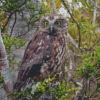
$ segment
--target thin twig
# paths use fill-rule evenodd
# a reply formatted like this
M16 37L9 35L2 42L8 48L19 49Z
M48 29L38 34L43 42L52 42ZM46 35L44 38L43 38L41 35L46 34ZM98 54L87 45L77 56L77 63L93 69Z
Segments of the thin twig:
M17 36L17 38L27 34L29 31L28 31L23 34Z
M74 21L76 23L79 30L79 47L80 49L81 37L80 32L80 28L79 24L74 18L66 4L64 0L62 0L62 1L68 12Z
M25 35L30 31L28 27L28 31L23 34L17 36L16 38L21 36ZM33 23L34 23L38 20L34 20ZM29 26L29 25L28 24L28 26Z
M71 34L67 34L68 39L72 44L72 45L80 51L82 50L78 47L78 45L77 44L70 35Z
M26 4L26 0L24 2L24 3L23 3L18 7L20 8L25 4Z
M17 16L16 15L16 11L15 13L15 20L12 27L10 37L12 36L13 29L16 23Z
M10 10L5 11L10 13L10 14L6 23L1 31L2 32L3 32L10 19L15 12L19 12L20 10L13 11L13 13L11 13L11 10ZM24 4L26 4L26 0L24 2L24 3L23 3L20 5L19 6L20 9Z
M90 97L88 98L90 98L94 95L97 90L94 90Z
M10 14L6 23L1 31L2 32L3 32L10 19L11 17L14 13L15 12L11 13Z
M100 39L99 39L93 44L93 48L100 40Z
M28 23L28 32L30 30L29 26L31 21L34 16L33 14Z
M82 89L83 85L75 80L73 76L70 78L70 82L71 80L75 85L77 87L81 87Z
M99 8L96 4L95 6L95 3L91 0L90 1L96 8L100 10L100 6Z
M82 90L80 92L79 97L83 97L85 92L86 92L87 80L84 82L83 81L84 84ZM93 77L96 75L97 75L97 74L99 70L96 70ZM94 91L91 95L90 97L92 97L92 95L96 92ZM92 78L91 76L88 80L91 80ZM85 77L84 79L86 79Z
M16 38L20 37L27 34L29 31L32 31L30 30L29 30L23 34L17 36Z

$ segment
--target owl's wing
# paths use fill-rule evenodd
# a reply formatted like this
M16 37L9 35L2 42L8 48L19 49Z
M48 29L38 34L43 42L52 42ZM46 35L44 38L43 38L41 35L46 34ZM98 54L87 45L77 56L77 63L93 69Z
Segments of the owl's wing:
M45 61L49 60L51 56L50 55L51 52L49 48L45 49L43 48L45 48L45 44L40 45L41 41L40 43L40 39L41 37L37 35L29 42L29 43L25 51L24 55L20 69L18 76L17 82L15 83L14 87L14 91L20 91L20 88L24 85L26 86L30 80L30 78L35 76L39 71L40 73L40 71L43 61ZM46 43L48 44L47 42L49 42L48 40ZM46 41L42 42L44 43ZM46 56L49 55L48 57Z

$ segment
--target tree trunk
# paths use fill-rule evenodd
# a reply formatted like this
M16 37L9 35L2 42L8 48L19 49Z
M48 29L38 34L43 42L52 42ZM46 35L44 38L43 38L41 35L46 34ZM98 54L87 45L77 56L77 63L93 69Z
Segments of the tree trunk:
M4 86L4 87L4 88L2 87L0 85L0 100L6 100L5 97L6 93L8 94L8 93L12 93L13 87L13 80L11 75L9 66L6 53L4 43L3 45L3 40L1 34L1 29L0 31L0 72L3 77L3 81L4 81L2 86ZM5 91L6 90L6 92L5 93ZM5 88L5 89L4 91L4 89Z

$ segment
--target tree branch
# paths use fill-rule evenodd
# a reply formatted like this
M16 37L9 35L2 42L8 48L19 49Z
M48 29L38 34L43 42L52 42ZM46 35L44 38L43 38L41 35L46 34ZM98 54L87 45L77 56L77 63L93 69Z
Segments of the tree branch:
M15 20L12 27L10 37L12 36L13 29L16 23L17 16L16 15L16 11L15 13Z
M10 70L8 62L6 53L4 43L3 45L3 40L1 36L1 31L0 34L0 70L2 77L3 75L4 86L7 93L12 93L13 87L13 81ZM2 97L1 94L0 92L0 97ZM1 99L0 98L0 100L1 100Z
M57 14L57 11L55 5L54 0L51 0L52 7L53 9L53 13L56 14Z
M72 45L80 51L80 49L77 44L69 34L67 34L68 39L72 44Z
M94 42L93 47L100 41L100 39L97 39L95 43Z
M73 76L71 76L68 81L72 81L75 85L77 87L81 87L82 89L83 85L75 80Z
M7 21L4 26L2 30L0 31L3 32L5 28L13 14L20 11L20 10L17 10L13 11L13 13L10 12L14 9L10 10L8 9L7 11L3 10L6 12L9 12L10 14ZM19 4L19 9L25 4L26 4L26 0L20 5ZM14 23L11 31L12 34L12 32L14 27ZM17 21L13 22L16 23L16 22Z
M3 32L10 19L11 17L14 13L15 12L11 13L10 14L6 23L1 31L2 32Z
M100 6L99 8L96 4L95 6L95 3L91 0L90 1L96 8L100 10Z
M94 10L93 19L93 24L92 22L93 26L95 24L96 16L97 7L96 8L97 5L97 0L95 0L95 4L96 6L94 6Z
M80 47L81 39L80 28L79 24L74 18L66 4L64 0L62 0L63 3L68 12L74 21L76 23L79 30L79 49Z

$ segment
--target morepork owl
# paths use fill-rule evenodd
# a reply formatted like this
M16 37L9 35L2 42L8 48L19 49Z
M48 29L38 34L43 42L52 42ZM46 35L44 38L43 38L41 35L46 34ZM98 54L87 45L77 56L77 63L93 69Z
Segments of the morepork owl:
M66 46L66 42L68 26L68 21L62 15L56 14L50 14L43 16L40 21L38 30L31 41L29 43L25 51L23 59L21 65L20 70L19 72L17 81L14 86L14 91L20 91L22 86L26 87L25 86L31 81L29 80L34 80L35 82L42 81L47 78L51 77L51 78L60 70L62 65L63 65L65 58Z

